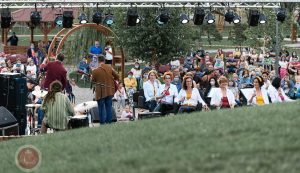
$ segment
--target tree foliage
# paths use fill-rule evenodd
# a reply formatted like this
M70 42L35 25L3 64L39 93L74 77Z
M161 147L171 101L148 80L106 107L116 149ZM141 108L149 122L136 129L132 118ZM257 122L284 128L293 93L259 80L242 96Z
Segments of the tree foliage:
M161 26L157 24L154 20L159 13L158 9L152 8L144 8L139 10L139 14L143 17L142 23L138 26L130 27L126 26L126 9L120 9L120 11L115 14L116 19L116 23L113 29L119 37L119 44L125 48L127 55L132 56L131 57L149 61L153 58L157 57L158 62L164 63L170 61L174 55L175 56L183 54L189 48L191 33L191 27L187 25L180 24L179 16L181 11L175 8L169 10L171 18L167 24Z

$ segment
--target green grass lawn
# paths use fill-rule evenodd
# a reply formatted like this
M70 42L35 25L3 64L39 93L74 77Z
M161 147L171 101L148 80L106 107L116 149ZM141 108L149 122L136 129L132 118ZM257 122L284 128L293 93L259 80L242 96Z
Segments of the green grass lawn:
M196 113L188 115L180 115L126 123L119 123L93 128L85 128L41 136L24 138L0 142L1 171L5 169L5 173L20 172L15 163L15 153L20 146L31 144L37 147L42 152L42 164L36 172L40 173L51 172L75 173L88 172L101 172L121 173L125 172L136 173L148 172L155 173L169 173L203 172L242 173L246 172L253 173L279 172L298 173L300 169L300 115L300 101L288 104L275 104L263 107L246 107L238 109Z

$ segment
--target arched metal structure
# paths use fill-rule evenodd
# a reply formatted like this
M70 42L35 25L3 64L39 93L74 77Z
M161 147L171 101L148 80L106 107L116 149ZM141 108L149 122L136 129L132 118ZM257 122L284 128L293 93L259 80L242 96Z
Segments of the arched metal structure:
M88 23L86 24L81 24L73 25L73 27L69 29L65 28L61 29L54 37L49 47L48 53L48 57L52 56L53 53L57 54L60 53L62 47L64 43L71 34L83 28L92 28L102 33L105 37L114 38L118 39L118 36L109 28L102 25L98 25L93 23ZM120 63L121 65L121 79L125 78L124 77L124 72L125 58L123 49L121 47L121 53L120 55L116 55L114 45L112 45L113 49L113 65L114 67L115 63ZM55 47L57 41L59 41L59 42L56 48Z
M107 37L111 37L118 38L116 34L109 28L102 25L98 25L93 23L88 23L86 24L75 25L70 29L68 29L64 28L56 34L51 43L48 52L48 56L51 56L51 53L55 51L52 50L56 47L55 46L56 41L62 37L56 49L55 54L58 54L60 51L65 41L70 35L76 31L81 29L82 28L93 28L100 32L105 36ZM63 34L63 38L62 36Z

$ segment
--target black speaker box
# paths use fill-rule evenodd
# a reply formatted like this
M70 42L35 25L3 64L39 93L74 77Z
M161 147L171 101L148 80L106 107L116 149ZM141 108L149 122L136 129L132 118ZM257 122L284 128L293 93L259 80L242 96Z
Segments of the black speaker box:
M27 99L27 95L28 91L27 92L26 78L22 78L19 74L1 74L0 77L0 106L3 106L7 108L13 115L17 120L19 124L19 134L21 135L25 135L25 129L27 124L26 115L26 107L25 107Z
M18 122L17 120L5 107L1 106L0 109L0 136L4 136L17 135L19 134Z

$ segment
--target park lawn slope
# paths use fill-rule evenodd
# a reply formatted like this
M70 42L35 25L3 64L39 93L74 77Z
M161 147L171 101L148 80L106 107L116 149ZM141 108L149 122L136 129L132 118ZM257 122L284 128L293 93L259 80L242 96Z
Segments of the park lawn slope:
M299 173L300 169L300 101L292 103L284 104L276 104L260 107L245 107L232 110L226 110L179 115L127 123L118 123L97 128L88 128L72 130L65 132L34 137L30 137L0 142L0 167L5 173L20 172L15 163L15 154L19 147L30 144L38 148L42 154L42 163L36 172L41 173L100 173L104 172L117 173L141 173L145 172L156 173L173 173L202 172L243 173L247 172L251 173L280 172Z

